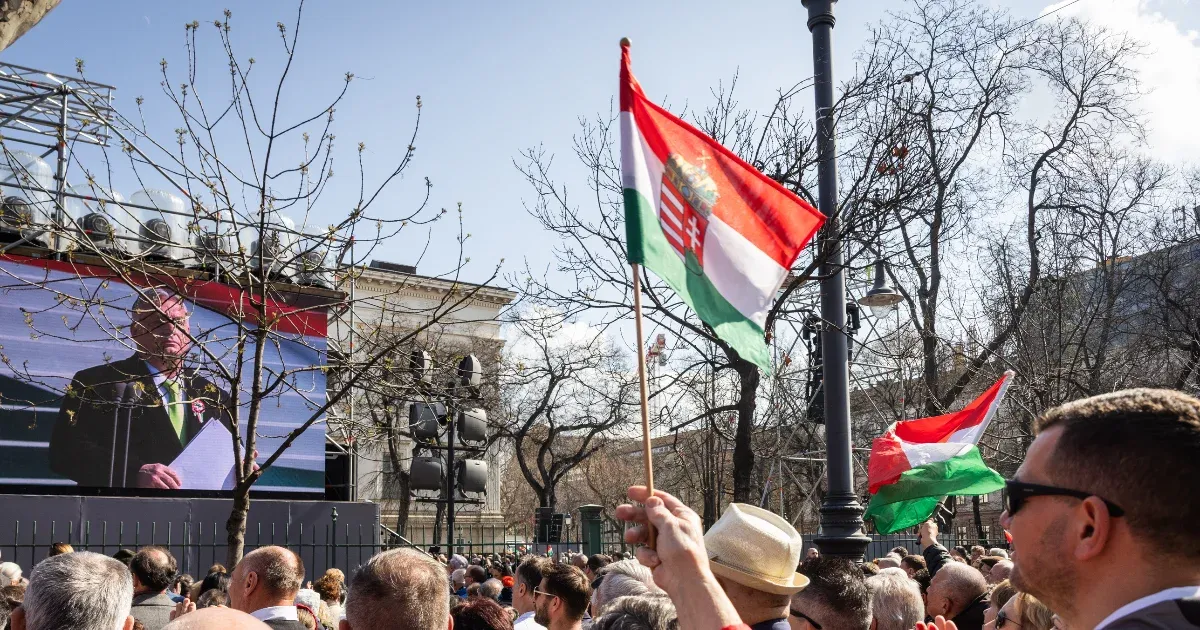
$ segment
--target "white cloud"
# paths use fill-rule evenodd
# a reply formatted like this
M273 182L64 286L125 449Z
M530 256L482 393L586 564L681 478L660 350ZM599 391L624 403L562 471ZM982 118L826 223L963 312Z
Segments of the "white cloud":
M1197 105L1200 101L1200 34L1195 30L1182 30L1178 24L1153 9L1147 0L1082 0L1058 11L1055 16L1074 16L1118 32L1124 32L1146 45L1145 56L1135 62L1145 95L1138 105L1146 114L1149 146L1155 157L1171 163L1195 161L1200 153L1200 124L1197 120ZM1043 15L1070 4L1072 0L1065 0L1042 9ZM1166 0L1187 7L1189 0Z

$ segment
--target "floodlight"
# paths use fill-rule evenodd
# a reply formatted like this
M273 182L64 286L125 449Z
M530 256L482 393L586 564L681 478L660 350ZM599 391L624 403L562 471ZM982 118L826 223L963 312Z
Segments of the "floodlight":
M479 387L482 382L482 365L478 358L473 354L469 354L460 361L458 368L459 385L474 389Z
M459 490L465 493L486 493L487 479L487 465L485 461L481 460L467 459L469 460L459 460L456 464L456 481Z
M441 431L436 407L432 404L420 402L414 402L409 404L409 425L414 437L421 440L429 440L436 439Z
M410 486L412 490L440 490L444 488L445 482L445 469L443 459L436 457L413 457L410 469Z
M77 186L68 188L68 192L87 198L65 197L64 208L67 218L67 224L73 234L73 239L82 243L87 243L89 248L115 254L123 254L128 252L129 246L127 225L136 225L133 215L122 205L126 198L116 191L104 191L86 186Z
M52 191L55 187L53 170L46 162L34 154L24 151L5 151L0 158L0 233L24 239L32 244L53 247L54 243L52 213L54 208Z
M482 442L487 440L487 418L486 411L480 408L462 409L458 414L457 427L457 435L462 442Z
M188 256L189 240L188 220L187 215L192 213L183 199L167 191L148 189L144 189L133 194L130 200L131 204L144 207L136 209L138 246L135 253L150 258L165 260L182 261Z

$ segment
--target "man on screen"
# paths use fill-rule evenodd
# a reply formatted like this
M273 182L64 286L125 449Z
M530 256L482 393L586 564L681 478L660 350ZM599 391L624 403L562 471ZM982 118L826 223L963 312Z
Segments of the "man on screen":
M159 289L152 289L139 296L131 311L130 337L136 352L126 359L87 368L75 374L63 400L50 442L49 455L51 470L84 486L105 486L178 489L187 482L169 466L206 422L217 420L232 430L232 407L227 394L183 363L192 344L188 334L189 314L182 298ZM127 408L118 409L123 389Z

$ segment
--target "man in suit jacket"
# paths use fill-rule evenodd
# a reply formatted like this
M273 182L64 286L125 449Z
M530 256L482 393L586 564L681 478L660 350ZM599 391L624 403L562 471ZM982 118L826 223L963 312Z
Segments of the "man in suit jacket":
M132 357L88 368L76 373L66 393L52 433L49 451L50 467L57 473L86 486L142 487L177 489L187 482L168 466L206 423L216 419L232 431L234 415L228 394L183 363L190 349L189 316L183 299L156 288L139 297L131 312L130 337L137 350ZM130 407L116 414L122 390Z
M308 630L298 619L294 601L305 577L304 565L298 555L283 547L271 546L257 549L245 555L235 567L230 577L229 593L230 607L250 614L276 630Z
M1200 596L1200 540L1195 531L1200 518L1200 494L1194 485L1200 477L1200 400L1179 391L1133 388L1068 403L1045 413L1035 424L1036 437L1005 493L1006 507L1000 524L1011 533L1015 554L1010 580L1017 589L1034 595L1059 616L1067 628L1105 630L1132 628L1196 628L1199 621L1194 600Z
M133 577L134 591L133 603L130 614L148 630L160 630L170 622L170 615L176 605L167 592L173 581L177 570L176 560L166 548L155 546L148 546L140 549L131 561L130 568Z

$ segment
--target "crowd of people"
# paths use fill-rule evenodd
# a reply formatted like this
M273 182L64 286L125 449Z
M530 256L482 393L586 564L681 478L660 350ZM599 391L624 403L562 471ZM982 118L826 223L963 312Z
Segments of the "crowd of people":
M920 553L901 547L863 564L809 550L787 520L754 506L733 503L706 532L696 513L669 494L634 486L616 516L631 523L625 541L637 545L634 557L597 555L548 557L514 553L472 557L432 555L416 549L392 549L373 556L347 579L333 569L305 589L302 559L283 547L264 547L246 554L231 572L216 564L200 582L179 573L169 549L151 546L112 557L57 548L25 577L17 565L0 563L0 620L15 630L93 630L247 628L370 630L1117 630L1200 628L1200 496L1191 488L1200 475L1200 400L1169 390L1130 390L1070 403L1041 416L1025 460L1006 487L1003 525L1012 536L1012 549L945 547L933 520L919 526Z

